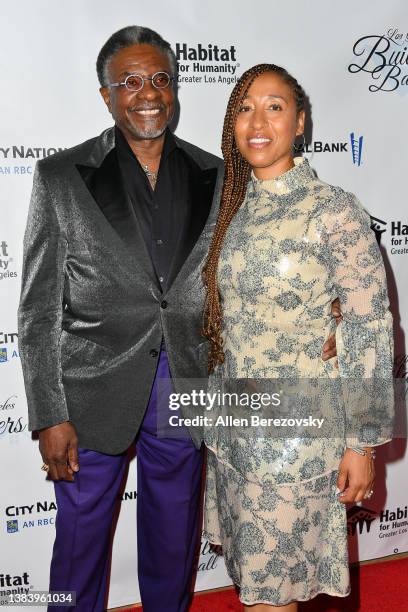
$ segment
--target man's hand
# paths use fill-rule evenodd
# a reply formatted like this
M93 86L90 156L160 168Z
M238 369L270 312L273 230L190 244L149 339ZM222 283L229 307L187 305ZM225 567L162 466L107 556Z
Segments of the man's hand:
M322 355L323 362L332 358L337 356L337 350L336 345L335 334L331 334L323 346ZM337 297L332 303L331 312L336 321L336 325L338 325L342 319L342 315L340 307L340 302ZM337 359L335 365L337 368L338 366Z
M68 421L44 429L39 432L39 447L44 463L49 466L48 476L53 480L64 480L73 481L75 472L79 471L78 450L78 441L76 431L73 425Z
M346 449L345 453L340 463L337 481L337 486L340 492L338 498L340 502L345 503L362 501L364 499L371 496L375 475L374 462L369 455L363 456L350 449Z

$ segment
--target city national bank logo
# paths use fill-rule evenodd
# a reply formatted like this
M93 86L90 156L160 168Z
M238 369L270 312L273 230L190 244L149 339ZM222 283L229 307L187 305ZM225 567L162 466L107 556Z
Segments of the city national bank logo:
M213 43L205 44L199 43L194 46L190 46L186 43L176 43L175 49L178 68L178 83L188 83L235 84L238 80L237 68L241 65L237 60L237 54L236 47L232 45L225 47Z
M353 54L357 59L348 65L348 70L351 74L366 73L371 82L368 88L370 92L391 92L408 85L408 31L400 32L398 28L390 27L385 34L372 34L363 36L356 41L353 47Z
M7 533L15 533L19 531L18 520L11 520L7 521Z
M57 507L55 501L50 501L44 500L30 504L17 506L13 505L6 507L5 511L6 519L6 531L10 534L19 532L21 530L33 528L55 526L55 514Z
M66 149L62 147L34 147L22 145L12 145L0 147L0 175L29 175L33 174L33 163L17 163L12 164L13 161L18 160L27 160L30 162L47 157L61 151ZM1 164L1 160L8 160L6 165Z
M362 506L354 506L347 511L347 524L348 534L352 536L356 535L358 528L358 533L362 534L363 532L370 533L371 523L376 519L377 513L371 509L365 508Z
M20 357L17 348L18 332L4 332L0 331L0 363L6 363Z
M14 258L10 256L9 251L8 243L4 240L0 242L0 281L4 279L11 278L16 278L18 273L12 270Z
M356 137L353 131L350 135L350 139L352 156L353 164L360 166L361 164L362 153L363 143L363 136Z
M351 154L351 159L353 164L359 166L362 164L363 136L356 136L355 132L351 132L347 140L330 141L320 140L314 140L310 143L306 143L296 148L296 151L301 153L313 155L323 153L345 153L349 155Z
M126 501L133 501L137 499L137 491L133 490L135 491L126 491L122 494L119 494L117 497L121 502Z

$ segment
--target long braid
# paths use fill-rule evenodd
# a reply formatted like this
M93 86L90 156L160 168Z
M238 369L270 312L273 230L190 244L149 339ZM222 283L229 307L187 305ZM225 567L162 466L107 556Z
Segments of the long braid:
M204 312L203 335L209 339L210 343L208 366L210 374L217 365L223 363L224 359L223 343L221 334L222 330L222 309L218 285L218 264L223 242L229 226L234 216L240 207L245 197L251 169L248 163L241 155L235 143L235 124L240 104L245 97L253 81L260 75L266 72L273 72L279 74L292 88L298 112L304 108L305 95L302 88L297 82L284 68L271 64L258 64L245 72L235 85L228 102L223 128L222 139L222 151L225 163L225 173L218 218L210 246L209 252L203 272L203 280L207 291Z

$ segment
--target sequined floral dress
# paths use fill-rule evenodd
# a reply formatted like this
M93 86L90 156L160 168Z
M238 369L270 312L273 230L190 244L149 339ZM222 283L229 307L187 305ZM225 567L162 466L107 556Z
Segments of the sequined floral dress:
M324 379L368 379L375 376L388 381L392 379L392 325L382 258L367 214L353 195L316 179L306 159L295 157L295 166L277 179L259 181L252 175L244 202L231 223L222 249L219 266L219 285L223 310L223 334L225 361L210 377L209 390L217 390L226 379L271 379L293 377ZM350 591L345 509L336 496L337 468L346 446L377 445L389 440L389 429L371 429L364 440L364 429L340 432L338 437L309 439L297 438L233 439L223 436L219 428L209 427L205 433L208 455L205 513L205 533L210 541L222 545L227 569L235 584L239 585L241 601L246 604L265 603L278 605L310 599L319 593L346 596ZM340 297L343 319L336 331L339 368L321 359L322 346L335 327L331 313L331 301ZM383 407L384 413L392 414L392 399Z

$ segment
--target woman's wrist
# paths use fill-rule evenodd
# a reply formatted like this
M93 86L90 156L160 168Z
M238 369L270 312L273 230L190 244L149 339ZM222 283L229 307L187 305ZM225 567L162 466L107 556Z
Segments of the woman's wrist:
M372 459L374 459L376 454L375 447L355 447L349 446L347 448L362 456L367 456Z

